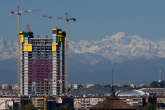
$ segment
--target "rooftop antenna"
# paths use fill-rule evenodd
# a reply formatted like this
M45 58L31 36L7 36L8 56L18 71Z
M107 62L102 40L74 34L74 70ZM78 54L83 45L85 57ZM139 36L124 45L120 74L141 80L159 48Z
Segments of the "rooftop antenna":
M112 68L112 79L111 90L111 94L110 94L113 98L115 96L114 85L113 87L114 83L114 68Z
M162 80L162 69L160 69L160 74L159 72L160 78L158 82L161 82Z

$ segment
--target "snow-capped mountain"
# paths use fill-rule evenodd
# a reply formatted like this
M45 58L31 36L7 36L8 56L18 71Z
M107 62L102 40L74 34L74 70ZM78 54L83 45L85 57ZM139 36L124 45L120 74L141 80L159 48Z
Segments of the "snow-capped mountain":
M154 41L144 39L137 35L128 35L123 32L120 32L113 35L103 37L101 40L95 41L89 41L81 40L78 42L70 41L69 48L70 46L69 61L69 78L71 83L94 83L111 82L111 70L115 65L115 76L118 81L116 82L128 82L131 78L131 80L144 82L146 81L157 80L158 74L160 68L164 67L165 63L165 41L154 42ZM10 75L11 81L14 77L16 82L16 41L5 40L0 37L0 73L4 73L0 79L0 81L6 82L6 78L8 80Z
M127 35L123 32L120 32L113 35L104 37L99 41L89 41L81 40L81 41L76 43L72 41L71 40L70 47L71 52L75 53L76 54L90 54L97 55L103 57L112 61L119 62L124 61L130 59L135 59L141 57L148 59L156 57L165 58L165 41L155 42L150 40L146 40L137 35Z
M0 37L0 62L2 60L15 59L16 57L16 41L6 40L3 39L3 37Z
M99 57L99 56L103 58L109 59L109 60L118 62L123 61L130 59L133 59L141 57L148 59L156 57L165 58L165 41L155 42L150 40L146 40L137 35L127 35L123 32L120 32L113 35L109 36L108 35L102 38L101 40L97 41L89 41L81 40L78 42L76 42L70 41L70 54L87 55L93 55ZM0 60L3 60L12 58L16 58L16 43L15 41L5 40L2 38L0 38Z

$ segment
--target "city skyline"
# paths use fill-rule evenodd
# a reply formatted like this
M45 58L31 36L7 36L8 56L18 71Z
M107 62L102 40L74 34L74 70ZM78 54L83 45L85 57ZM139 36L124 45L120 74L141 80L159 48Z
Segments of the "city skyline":
M0 12L1 16L0 25L0 104L0 110L75 110L100 110L104 109L111 110L148 110L152 108L154 110L165 109L165 30L165 19L164 8L165 1L161 0L157 1L153 0L148 1L116 0L106 0L102 1L98 0L59 0L0 0Z
M147 76L151 74L152 76L150 80L157 80L158 76L157 74L164 64L164 40L165 42L164 21L165 16L163 13L164 7L163 5L164 1L158 1L160 2L152 1L149 2L145 1L135 1L135 2L128 0L118 2L113 0L109 1L63 1L56 1L50 0L49 2L36 0L36 1L29 0L29 1L20 0L12 1L7 1L2 0L0 3L2 10L0 10L1 16L0 27L1 51L0 63L2 63L2 67L0 69L2 73L6 73L8 74L3 74L4 78L2 81L5 81L7 76L5 75L11 75L15 77L15 63L16 53L14 48L15 44L17 30L16 25L16 16L10 14L11 11L16 11L18 4L21 8L21 10L32 9L40 9L40 11L31 13L25 14L21 16L21 26L22 30L26 31L26 25L29 24L31 29L34 33L35 36L45 37L46 35L51 36L51 27L57 26L65 30L65 24L64 20L59 20L53 19L51 20L41 17L45 15L56 17L64 17L66 11L68 12L70 17L74 17L78 20L76 22L69 25L69 38L71 42L70 49L71 49L70 58L72 64L70 66L70 77L72 81L77 82L86 82L84 81L99 82L108 82L108 77L105 76L110 76L111 67L111 63L115 61L119 62L117 71L117 78L120 74L124 74L130 76L128 79L124 77L123 81L128 82L129 78L130 78L136 82L138 81L145 82L145 79L139 80L143 75ZM135 60L135 64L145 65L145 69L138 65L134 65L133 69L125 67L126 72L122 70L125 62L129 65L134 62ZM12 71L8 70L7 71L8 65L12 65L14 67L11 67ZM74 68L76 63L80 64L80 68ZM101 71L104 76L100 81L100 73ZM85 77L84 72L92 76L89 77ZM103 65L98 67L99 63L103 63ZM81 71L85 68L83 67L87 68L86 71ZM88 67L93 67L93 70L92 70ZM77 59L84 59L84 61L79 60ZM104 77L107 80L103 81ZM137 72L133 73L135 69ZM118 47L115 45L120 44ZM107 44L105 41L107 38ZM89 66L83 66L90 64ZM94 71L98 69L99 71ZM121 80L116 78L116 80ZM144 63L147 62L147 65ZM139 60L137 59L142 58ZM84 80L80 79L83 78ZM88 79L91 78L92 80Z

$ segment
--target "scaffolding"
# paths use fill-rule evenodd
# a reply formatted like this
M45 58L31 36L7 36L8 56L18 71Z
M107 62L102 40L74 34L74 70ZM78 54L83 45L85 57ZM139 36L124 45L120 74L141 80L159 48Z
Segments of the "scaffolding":
M66 87L65 80L65 32L62 32L62 30L56 28L52 30L53 34L52 33L52 38L34 38L32 33L26 32L24 32L20 35L23 35L22 41L20 41L20 63L21 67L20 72L21 70L20 79L21 87L20 91L21 95L29 96L30 95L44 96L45 92L48 96L52 95L53 96L62 96L66 93L65 88Z

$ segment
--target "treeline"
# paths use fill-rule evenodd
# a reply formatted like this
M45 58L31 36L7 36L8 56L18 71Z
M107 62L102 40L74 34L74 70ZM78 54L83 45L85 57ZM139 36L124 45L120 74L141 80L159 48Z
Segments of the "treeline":
M150 83L150 87L155 88L165 88L165 81L164 80L162 81L154 81Z

